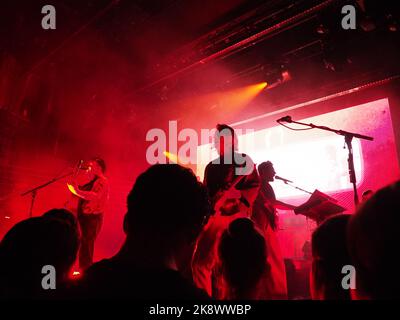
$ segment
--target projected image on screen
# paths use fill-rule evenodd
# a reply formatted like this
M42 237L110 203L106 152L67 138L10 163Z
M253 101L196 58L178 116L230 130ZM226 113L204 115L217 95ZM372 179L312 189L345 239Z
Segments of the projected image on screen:
M343 150L343 141L339 138L335 136L325 136L315 132L308 131L301 134L305 141L289 141L294 133L288 132L284 129L276 127L269 130L261 130L254 135L261 135L270 140L270 133L272 136L284 135L287 137L282 137L287 143L281 144L277 141L266 141L269 145L268 150L247 150L243 152L251 154L255 163L259 164L267 159L273 162L277 173L282 176L293 181L305 189L312 191L316 188L325 192L336 191L352 188L348 182L347 155L346 150ZM363 178L361 168L362 168L361 147L359 141L355 141L353 146L354 150L354 159L356 174L358 181ZM302 192L294 188L288 187L281 183L274 186L277 193L283 198L303 194Z

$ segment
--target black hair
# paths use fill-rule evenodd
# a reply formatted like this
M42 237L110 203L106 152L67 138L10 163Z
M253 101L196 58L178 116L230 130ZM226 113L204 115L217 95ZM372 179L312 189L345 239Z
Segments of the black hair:
M379 190L373 194L370 198L359 207L354 215L350 219L347 232L349 252L356 270L357 287L357 291L371 299L396 299L400 298L399 288L400 284L400 275L396 262L396 253L398 249L399 237L398 227L400 224L400 181Z
M273 165L271 161L265 161L267 162L262 162L262 163L258 165L257 169L260 174L264 172L268 169L273 167Z
M60 220L65 222L74 228L77 228L77 221L75 217L71 212L66 209L62 208L55 208L45 212L42 216L42 217L47 218L52 218Z
M20 222L13 226L4 237L0 243L0 290L0 297L13 298L37 298L47 294L51 291L56 290L43 290L41 283L43 277L42 270L43 266L50 265L56 269L57 285L60 284L60 280L66 280L69 271L75 261L79 245L79 239L74 229L67 223L59 219L42 217L35 217Z
M222 235L219 245L218 252L224 278L233 293L233 298L243 298L247 297L248 293L254 291L262 276L268 269L267 258L267 250L264 237L255 229L254 224L250 219L244 218L240 218L233 221Z
M233 128L225 124L217 124L216 127L214 145L217 150L220 150L220 141L221 135L226 135L226 134L228 130L230 137L231 135L231 141L232 151L234 152L238 150L238 138ZM230 162L236 164L236 160L234 155L232 152L232 159L228 160L233 162Z
M138 233L146 234L151 241L161 241L163 245L170 245L168 240L173 240L176 235L184 236L187 241L194 242L208 218L211 212L211 207L206 188L197 178L191 170L176 164L157 164L152 166L138 177L128 197L127 201L128 211L125 217L124 224L124 229L128 236L134 235Z
M217 124L216 127L217 131L220 132L224 130L226 131L226 130L230 131L230 132L232 136L233 137L235 133L234 129L228 125L224 124Z
M351 260L348 251L346 239L346 231L350 215L340 214L327 219L313 232L312 237L313 273L313 279L314 289L318 291L324 289L324 293L325 299L344 300L350 300L350 295L349 290L344 290L341 285L342 277L343 279L342 268L346 265L351 265Z

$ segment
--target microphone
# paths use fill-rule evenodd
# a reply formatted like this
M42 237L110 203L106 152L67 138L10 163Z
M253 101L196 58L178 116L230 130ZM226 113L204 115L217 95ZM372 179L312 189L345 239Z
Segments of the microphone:
M281 118L275 121L279 122L277 123L282 122L286 122L291 123L292 121L292 120L291 116L286 116Z
M286 179L276 175L274 178L280 180L281 180L285 183L293 183L293 181Z

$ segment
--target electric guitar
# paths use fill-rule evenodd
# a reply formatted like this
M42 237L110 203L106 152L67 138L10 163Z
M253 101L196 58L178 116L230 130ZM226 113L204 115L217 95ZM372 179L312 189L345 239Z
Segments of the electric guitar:
M228 185L225 189L219 191L215 197L216 200L214 206L214 210L216 215L230 215L248 208L241 200L242 198L242 194L240 190L236 189L237 185L247 177L243 175L237 177L230 183Z

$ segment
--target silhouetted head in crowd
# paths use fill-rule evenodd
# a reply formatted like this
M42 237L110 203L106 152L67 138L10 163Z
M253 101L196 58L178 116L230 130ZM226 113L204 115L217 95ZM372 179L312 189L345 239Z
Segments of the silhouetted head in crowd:
M42 274L42 268L47 265L54 266L56 273L56 289L64 286L67 280L68 274L76 258L79 242L76 232L68 223L59 219L40 217L36 217L28 219L16 224L5 236L0 243L0 295L4 297L13 298L32 298L51 297L53 293L57 294L56 290L44 290L42 286L42 280L48 272Z
M256 230L252 221L246 218L239 218L230 223L229 227L223 233L219 243L218 252L221 270L223 277L228 288L228 299L252 299L256 298L258 284L260 283L260 280L269 267L267 263L267 251L264 237Z
M266 181L270 182L274 181L274 176L275 178L276 173L273 166L272 162L268 161L260 163L257 168L261 179L262 181Z
M342 288L342 280L345 275L342 271L343 266L352 264L348 252L346 238L346 230L350 216L342 214L331 217L324 221L312 234L312 253L313 259L311 277L311 295L313 300L350 300L350 291Z
M80 232L77 221L76 217L69 211L65 209L61 208L55 208L46 212L41 216L45 218L56 219L63 222L68 224L76 234L80 243Z
M211 209L206 189L191 170L175 164L167 165L154 165L147 170L138 177L127 199L128 211L124 220L124 229L127 236L126 242L118 255L121 258L135 259L136 264L153 267L165 267L175 269L180 269L181 255L194 245L195 241L210 213Z
M76 230L78 230L77 221L74 215L69 211L65 209L61 208L56 208L48 211L43 214L42 217L47 218L52 218L57 219L66 223Z
M385 299L400 298L400 274L398 265L395 261L398 253L400 217L400 181L395 183L376 192L369 200L362 204L355 214L351 217L348 228L348 240L349 252L356 270L356 298L379 299Z

